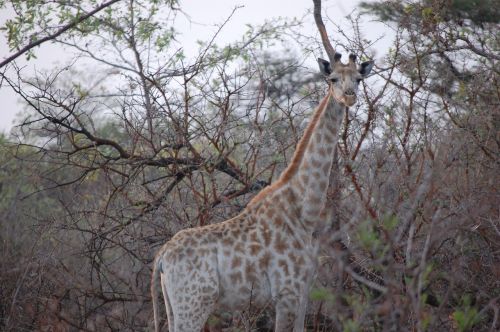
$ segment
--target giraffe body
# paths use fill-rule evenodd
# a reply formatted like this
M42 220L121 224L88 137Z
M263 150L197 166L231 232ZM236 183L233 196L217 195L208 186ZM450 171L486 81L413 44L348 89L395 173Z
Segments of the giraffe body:
M357 83L358 78L367 75L354 67L337 63L329 75L325 62L321 62L327 76L333 74L342 76L335 83L341 83L337 88L331 82L328 94L324 97L304 133L290 164L277 181L257 195L238 216L224 222L180 231L160 249L153 266L152 292L156 331L159 331L157 296L158 283L160 279L166 307L170 332L199 332L212 312L220 308L233 311L272 306L276 310L275 331L303 331L308 296L316 272L319 243L314 235L323 228L322 215L339 127L352 94L345 95L347 79Z

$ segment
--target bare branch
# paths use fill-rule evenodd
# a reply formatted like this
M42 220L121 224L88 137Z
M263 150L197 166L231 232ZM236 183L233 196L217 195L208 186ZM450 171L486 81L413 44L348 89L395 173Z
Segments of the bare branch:
M319 32L321 37L324 48L331 63L335 63L334 57L336 52L331 44L324 24L322 19L321 12L321 0L313 0L314 6L314 18Z

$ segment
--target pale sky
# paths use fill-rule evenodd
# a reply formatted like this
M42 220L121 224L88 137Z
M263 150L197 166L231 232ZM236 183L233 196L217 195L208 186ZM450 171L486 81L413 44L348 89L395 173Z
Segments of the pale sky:
M246 23L257 25L276 17L302 17L308 9L312 9L313 5L312 0L289 0L285 1L269 0L212 0L208 1L190 0L181 0L180 5L183 11L190 16L191 22L185 19L179 21L182 33L180 37L186 50L195 49L195 41L209 39L215 30L214 24L223 22L228 16L236 5L245 6L238 10L217 39L217 43L221 45L240 39L247 28ZM18 65L26 66L24 73L34 72L36 70L53 68L69 58L62 46L46 43L35 49L37 59L27 62L23 56L16 60ZM2 86L0 90L0 131L7 132L12 128L17 113L21 112L23 107L14 92L7 86ZM340 26L350 27L349 22L345 17L351 13L359 1L347 0L323 0L323 13L325 13ZM362 33L369 39L373 40L385 34L385 38L376 45L376 49L387 49L391 40L391 33L381 23L371 22L366 18L362 25ZM0 58L3 59L10 55L3 32L0 32ZM308 34L314 35L317 31L311 13L304 26ZM0 8L0 27L12 15L12 11ZM334 28L328 23L324 14L324 19L328 30ZM382 56L384 52L378 52L377 56Z

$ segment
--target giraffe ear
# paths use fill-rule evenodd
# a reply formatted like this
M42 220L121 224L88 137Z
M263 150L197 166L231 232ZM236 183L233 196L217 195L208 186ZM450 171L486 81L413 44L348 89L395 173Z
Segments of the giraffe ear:
M359 73L364 77L366 77L371 71L374 65L374 62L372 61L362 62L359 68Z
M328 61L321 58L318 58L318 62L320 70L320 73L326 76L330 75L331 73L332 72L330 63Z

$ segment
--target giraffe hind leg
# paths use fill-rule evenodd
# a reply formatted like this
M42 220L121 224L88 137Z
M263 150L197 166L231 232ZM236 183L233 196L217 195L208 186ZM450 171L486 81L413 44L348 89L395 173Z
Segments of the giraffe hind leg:
M210 315L214 310L216 302L214 298L209 300L203 297L200 301L192 302L188 304L184 303L177 306L173 306L174 328L172 331L179 332L200 332L204 326Z
M202 329L209 317L215 310L219 294L219 286L217 283L217 276L214 274L215 270L205 271L199 271L197 270L191 271L181 268L175 271L175 275L170 275L175 281L166 284L167 293L173 316L173 331L178 332L198 332Z

